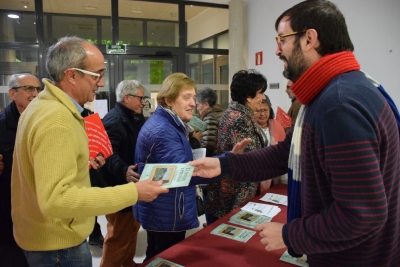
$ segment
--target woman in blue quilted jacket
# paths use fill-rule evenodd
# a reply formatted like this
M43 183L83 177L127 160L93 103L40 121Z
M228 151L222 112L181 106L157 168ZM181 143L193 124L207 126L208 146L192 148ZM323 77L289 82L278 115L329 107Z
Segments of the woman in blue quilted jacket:
M186 163L192 160L192 150L188 141L189 127L186 123L191 120L195 106L196 88L195 82L182 73L175 73L168 76L162 84L157 99L159 105L152 116L148 119L140 131L137 141L135 159L138 164L138 173L141 173L146 163ZM196 184L203 183L205 179L193 177L189 187L171 188L167 194L161 195L151 203L139 202L133 207L136 218L147 232L147 240L148 244L145 261L181 241L185 239L186 230L197 228L199 224L196 202Z

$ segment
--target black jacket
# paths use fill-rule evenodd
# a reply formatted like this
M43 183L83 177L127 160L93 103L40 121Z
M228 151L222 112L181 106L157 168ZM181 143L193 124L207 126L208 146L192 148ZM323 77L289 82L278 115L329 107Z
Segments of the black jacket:
M4 112L0 113L0 154L3 155L4 170L0 176L0 194L1 198L0 205L0 245L6 245L15 244L13 233L13 227L11 215L11 173L13 160L13 156L17 127L20 114L14 101L6 107Z
M134 160L136 143L139 132L145 121L143 114L137 115L120 103L117 103L114 108L109 111L103 119L103 123L111 142L113 150L113 154L108 158L106 160L106 164L102 167L103 176L107 184L111 186L126 184L126 172L129 166L135 164ZM125 210L132 212L132 208L129 207Z

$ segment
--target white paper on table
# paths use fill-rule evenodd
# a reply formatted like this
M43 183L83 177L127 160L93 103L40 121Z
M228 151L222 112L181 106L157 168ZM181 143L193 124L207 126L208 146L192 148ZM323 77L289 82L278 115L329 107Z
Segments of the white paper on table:
M245 206L240 209L255 213L260 215L264 215L269 217L272 218L278 214L281 210L278 206L271 205L259 203L252 202L248 202Z
M193 149L192 152L193 156L193 160L204 158L205 158L206 154L206 148L196 148L198 149Z
M276 203L274 204L279 204L287 206L287 196L278 194L270 193L266 193L260 200L267 202Z

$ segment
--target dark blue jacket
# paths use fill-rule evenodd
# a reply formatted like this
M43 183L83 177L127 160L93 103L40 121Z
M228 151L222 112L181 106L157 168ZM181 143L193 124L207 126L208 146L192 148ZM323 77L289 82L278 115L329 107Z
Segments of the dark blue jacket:
M134 157L137 138L140 130L144 122L144 118L142 114L136 115L129 109L120 103L117 103L114 108L109 111L104 117L102 121L112 144L113 154L106 159L106 164L100 169L108 186L112 186L126 184L126 172L129 166L135 164ZM132 211L130 207L123 209L123 211Z
M4 112L0 113L0 154L3 155L4 170L0 176L0 195L2 199L0 202L0 246L3 245L15 244L13 233L13 226L11 216L11 174L13 159L13 154L17 129L18 122L20 114L14 101L6 107Z
M139 164L138 168L139 174L143 170L145 163L186 163L192 160L192 150L185 134L185 128L176 116L170 114L159 105L155 112L146 122L140 131L136 146L135 161ZM133 206L135 217L142 225L145 230L174 232L187 230L198 227L199 223L197 213L195 184L204 183L204 178L193 177L189 187L171 188L167 194L160 194L153 202L139 202Z

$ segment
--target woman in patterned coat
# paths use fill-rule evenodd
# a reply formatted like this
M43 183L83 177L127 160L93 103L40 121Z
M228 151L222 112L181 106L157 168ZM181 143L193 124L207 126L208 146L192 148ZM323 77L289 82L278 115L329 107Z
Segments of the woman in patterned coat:
M223 115L220 121L218 132L217 152L219 154L233 149L234 145L246 138L252 138L251 143L246 147L245 152L259 149L264 146L262 134L253 119L253 112L257 110L261 102L264 98L264 93L267 87L267 82L266 77L254 70L241 70L233 76L230 88L232 100ZM206 211L211 214L213 218L207 223L210 223L225 215L234 209L246 203L255 196L259 187L259 182L237 182L230 179L230 177L226 176L219 180L208 184L208 199L206 207Z

